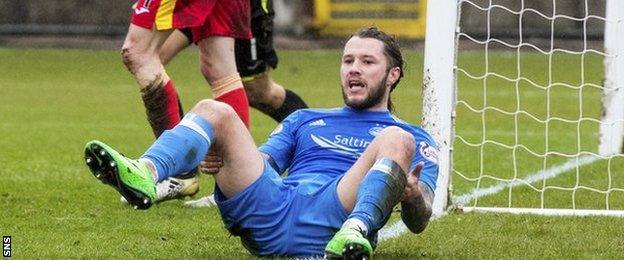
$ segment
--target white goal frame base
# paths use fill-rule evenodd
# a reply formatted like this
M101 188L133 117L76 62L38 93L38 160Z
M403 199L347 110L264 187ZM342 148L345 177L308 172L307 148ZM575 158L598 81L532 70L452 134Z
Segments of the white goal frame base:
M549 216L601 216L620 217L624 217L624 210L598 210L576 209L557 209L535 208L511 208L489 207L461 207L460 209L464 212L494 213L522 214L527 214Z

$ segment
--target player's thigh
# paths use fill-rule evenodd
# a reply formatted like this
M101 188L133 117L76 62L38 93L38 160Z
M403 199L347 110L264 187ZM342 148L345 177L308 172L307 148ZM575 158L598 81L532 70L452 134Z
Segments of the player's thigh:
M217 184L223 193L228 198L240 192L255 182L261 175L264 169L264 162L251 135L243 123L230 106L224 103L211 100L202 100L191 111L210 122L214 131L213 142L211 148L217 152L223 159L223 165L218 173L214 175Z
M147 54L158 53L158 50L173 30L164 30L160 31L152 29L148 29L132 24L130 24L127 34L122 47L122 52L131 52L134 54Z
M232 75L233 74L237 73L234 51L234 39L229 37L213 36L214 37L205 38L199 41L198 45L200 53L200 64L202 72L207 79L212 82Z
M264 169L263 159L258 150L253 139L243 124L238 117L234 117L236 122L237 127L226 132L221 137L221 141L217 145L219 153L223 156L223 165L220 169L220 172L215 175L215 179L218 185L225 196L230 197L240 192L254 183L261 175Z
M174 30L169 36L164 43L160 49L159 55L162 63L164 65L168 64L169 61L189 45L191 41L191 37L187 36L187 34L181 30Z

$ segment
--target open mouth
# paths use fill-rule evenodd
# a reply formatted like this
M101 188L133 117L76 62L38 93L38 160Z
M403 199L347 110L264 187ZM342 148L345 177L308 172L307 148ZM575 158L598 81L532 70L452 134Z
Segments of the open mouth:
M365 85L362 81L358 80L349 80L348 83L349 89L360 88L364 88L365 86Z

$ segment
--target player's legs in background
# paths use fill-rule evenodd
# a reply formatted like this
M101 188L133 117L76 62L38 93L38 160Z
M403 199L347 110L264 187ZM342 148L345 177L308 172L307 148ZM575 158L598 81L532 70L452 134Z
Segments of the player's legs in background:
M251 106L272 117L272 111L281 106L285 99L285 89L281 86L274 82L270 76L268 67L266 71L255 76L242 78L247 93L250 105ZM280 120L275 120L279 122Z
M154 29L148 29L131 24L127 35L123 45L121 53L123 62L135 78L139 85L149 122L155 135L158 136L163 131L176 125L180 119L180 114L177 95L173 86L173 83L165 71L159 57L159 52L162 45L172 30L158 31ZM171 106L164 106L162 100L175 105Z
M249 128L249 108L247 96L240 77L237 71L234 53L234 39L229 37L214 36L199 41L198 46L200 50L200 63L201 71L205 78L209 83L215 100L224 102L232 106L245 125Z
M176 91L169 77L166 73L159 56L163 44L174 28L193 28L201 26L206 23L207 19L219 1L215 0L197 1L162 1L138 0L134 5L130 20L131 24L122 49L122 57L125 65L135 77L140 86L141 92L149 121L155 136L159 136L164 130L172 128L180 121L181 112Z
M238 69L243 79L243 83L247 92L250 105L279 122L290 114L298 109L307 108L306 103L295 93L285 88L273 80L271 73L273 69L277 68L278 62L278 57L274 48L273 41L273 22L274 16L273 1L269 0L251 0L251 12L252 16L251 23L251 28L253 36L253 40L236 40L235 46L236 58Z
M192 42L192 38L191 29L187 28L177 29L172 32L166 40L160 50L159 56L162 64L166 66L177 54L189 46Z
M354 255L371 255L372 247L365 237L374 233L386 223L394 207L399 201L403 194L407 179L406 173L413 157L416 144L412 135L398 127L391 126L386 128L377 135L361 156L338 183L337 192L342 205L350 215L341 229L327 245L326 252L328 256L343 257L343 250L346 250L345 254Z
M165 66L181 51L190 45L190 41L186 37L184 31L190 32L190 29L187 28L183 29L174 29L162 45L159 51L159 56L161 63ZM170 117L171 123L167 125L171 127L179 122L184 114L183 108L175 87L171 85L171 91L165 91L165 95L158 95L151 97L154 103L159 103L163 106L165 111L173 111L177 108L179 112L179 117ZM161 132L167 129L154 129L154 132L163 133ZM172 102L174 98L178 102ZM160 101L156 100L160 97ZM146 105L146 109L149 109ZM155 111L151 113L157 113Z
M218 88L217 81L231 75L236 74L236 69L232 70L231 60L235 64L234 57L229 54L231 48L230 37L217 37L222 39L209 39L200 40L198 47L203 45L203 52L212 52L206 56L200 56L202 73L212 88ZM160 52L160 58L165 65L177 55L181 51L192 43L192 30L188 29L180 29L173 32L167 39L163 45ZM248 105L241 107L239 99L227 99L219 101L227 102L233 100L232 107L244 114L246 109L248 112ZM224 93L213 93L215 99L220 100L216 95ZM219 48L225 48L222 52ZM202 52L200 47L200 55Z
M298 109L307 108L307 104L294 92L285 88L273 80L271 76L271 68L267 66L267 70L259 75L243 82L249 99L250 105L279 122Z
M251 45L249 40L235 39L235 52L237 69L241 76L250 106L255 108L279 122L293 112L299 109L308 107L306 103L294 92L283 87L272 79L272 66L277 66L277 57L273 49L272 40L272 34L262 33L260 38L256 38L258 44ZM190 45L192 41L192 33L190 29L179 29L172 32L163 45L160 52L160 58L164 66L181 51ZM252 28L254 31L262 29L256 27L261 25L252 24ZM254 61L252 56L252 52L259 53Z
M193 28L193 41L196 41L200 51L200 65L201 71L211 88L214 99L226 103L232 107L245 125L249 128L249 106L247 96L237 69L234 51L234 39L250 39L251 35L250 24L251 20L250 15L250 5L249 0L232 0L228 1L217 1L213 11L207 18L206 23L200 28Z

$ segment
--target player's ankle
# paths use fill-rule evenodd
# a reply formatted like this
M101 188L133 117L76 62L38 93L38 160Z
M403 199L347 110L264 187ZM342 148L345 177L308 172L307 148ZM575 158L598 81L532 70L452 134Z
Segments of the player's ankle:
M342 228L350 228L355 229L359 231L365 236L368 234L368 228L365 223L361 220L357 218L353 217L352 217L348 219L343 223Z
M158 173L154 163L150 160L145 158L141 158L140 160L139 158L139 162L143 163L150 172L154 181L154 182L158 182L159 178L158 177Z

